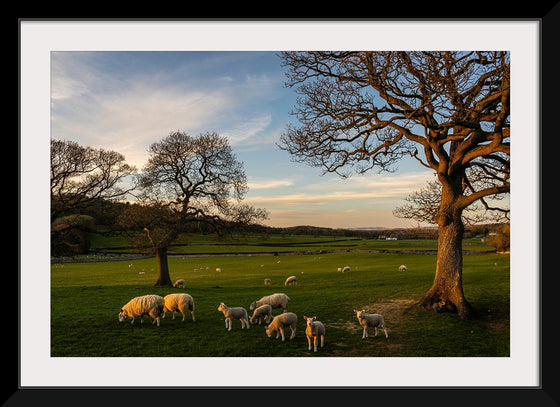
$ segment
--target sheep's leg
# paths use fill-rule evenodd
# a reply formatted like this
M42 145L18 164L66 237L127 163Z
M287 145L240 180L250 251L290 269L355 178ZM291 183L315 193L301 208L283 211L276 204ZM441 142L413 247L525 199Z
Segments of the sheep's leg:
M247 329L251 328L250 327L247 319L244 319L246 328Z
M321 342L320 346L323 347L324 345L324 335L321 335Z
M295 325L294 325L290 327L291 329L291 333L290 340L294 338L295 337L296 327Z
M377 336L378 334L377 327L374 327L374 336Z
M172 320L176 319L175 318L175 311L172 311Z
M231 331L232 327L232 319L227 319L228 329L228 331Z
M194 311L191 311L192 321L194 322L196 321L195 316L195 315Z
M368 337L367 331L367 327L365 326L364 325L362 339L366 339L364 338Z
M315 336L314 339L314 352L317 352L318 338L318 336Z
M307 336L308 345L308 349L310 352L311 348L311 337Z
M282 340L283 341L285 340L284 331L282 327L279 328L281 334Z
M383 330L386 338L388 338L387 328L384 326L383 325Z
M157 322L157 325L159 328L160 324L160 318L159 316L154 320L155 321L151 323L154 324L152 323Z
M136 317L132 317L131 324L134 324L135 318Z

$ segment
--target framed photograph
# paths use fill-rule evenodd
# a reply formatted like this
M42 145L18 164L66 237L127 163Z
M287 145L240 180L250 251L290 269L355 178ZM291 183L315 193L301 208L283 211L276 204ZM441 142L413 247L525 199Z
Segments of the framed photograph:
M469 389L502 393L517 390L516 397L552 397L544 367L541 244L541 169L543 81L544 44L556 7L547 18L450 20L233 20L51 20L23 19L19 21L20 79L20 161L19 390L12 398L25 397L25 389L166 389L211 390L239 388L253 390L302 389L375 390L382 397L400 400L425 389L465 392L463 400L475 400ZM446 68L451 81L452 72L478 72L478 86L487 89L468 102L486 111L482 132L500 122L500 148L480 154L481 161L464 167L480 175L477 186L501 179L478 212L485 214L490 206L508 213L506 255L480 249L502 230L467 228L459 248L461 260L465 298L472 300L474 320L457 316L470 314L470 305L448 293L427 298L436 271L445 268L438 249L437 224L399 213L435 180L442 157L430 155L425 141L412 145L418 126L414 116L427 104L436 105L439 130L457 118L449 100L421 99L425 88L436 94ZM89 241L87 250L109 261L64 252L80 243L52 232L89 227L89 218L112 216L112 205L79 214L68 206L87 174L63 181L74 189L57 189L57 200L53 202L54 142L66 158L70 149L101 158L90 175L114 158L100 182L119 182L120 190L108 186L98 194L119 202L121 229L136 230L136 255L103 251L105 243L118 248L115 235L102 243ZM242 240L179 240L162 244L162 226L153 220L137 226L164 205L164 213L182 214L208 237L217 218L230 226L254 216L263 229L249 229ZM173 147L198 152L183 168L197 167L193 174L180 174L193 189L163 182L168 163L161 164ZM275 322L258 323L254 312L267 293L287 293L288 303L271 306ZM326 327L325 347L306 338L316 312ZM177 292L194 294L194 305L173 309L162 297ZM151 293L163 301L138 311L127 301ZM472 142L475 135L461 136L466 120L446 130L445 138ZM328 118L345 112L344 126L330 132ZM293 312L298 323L282 327L281 317ZM136 201L149 203L142 214L130 211ZM434 234L425 239L401 231L411 229ZM360 64L378 66L362 77L358 71ZM461 85L473 90L477 85L464 74ZM435 312L415 308L421 297ZM223 156L211 170L209 164L217 150ZM344 107L353 102L362 104L350 114ZM212 174L230 183L210 184ZM493 141L489 136L478 149L489 149ZM474 181L469 192L463 200L478 194ZM51 173L51 200L47 191L47 173ZM292 227L308 227L301 238ZM390 97L381 90L397 83ZM372 105L375 97L385 100L383 107ZM241 318L231 309L246 308ZM426 82L438 70L438 80ZM132 189L142 184L142 194Z

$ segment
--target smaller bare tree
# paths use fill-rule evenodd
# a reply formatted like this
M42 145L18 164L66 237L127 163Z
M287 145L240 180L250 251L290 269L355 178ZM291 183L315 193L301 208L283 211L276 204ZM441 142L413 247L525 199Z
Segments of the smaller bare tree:
M149 149L150 157L139 178L141 207L135 209L142 222L141 229L145 232L156 254L158 269L158 278L156 285L166 286L172 284L167 263L167 251L169 246L177 237L186 224L193 222L208 224L219 234L229 224L249 224L266 219L267 215L265 210L252 207L241 202L248 189L242 162L237 160L226 138L214 133L202 134L194 137L182 132L177 131L171 133L159 142L152 144Z
M123 189L121 181L136 172L135 167L126 163L123 155L114 151L81 146L77 142L52 139L51 144L50 170L51 176L51 221L62 215L76 210L97 200L121 198L134 189L134 185L130 184Z

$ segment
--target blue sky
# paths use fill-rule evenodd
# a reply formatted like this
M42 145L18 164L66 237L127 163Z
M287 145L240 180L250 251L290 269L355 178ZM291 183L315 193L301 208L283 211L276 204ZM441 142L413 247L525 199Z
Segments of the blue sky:
M292 163L290 155L276 145L287 124L296 120L290 113L296 102L295 91L284 86L285 76L280 59L275 52L246 51L132 52L103 51L93 52L51 52L51 138L73 140L83 145L117 151L125 156L127 162L141 169L148 159L147 148L173 131L180 130L192 135L209 132L215 132L228 138L239 160L243 161L249 184L245 202L269 210L270 217L265 223L271 226L310 225L328 227L416 227L414 222L393 217L392 212L410 193L423 187L434 175L413 161L402 161L397 172L378 174L374 170L362 176L355 175L344 180L333 174L322 175L320 170L301 163Z

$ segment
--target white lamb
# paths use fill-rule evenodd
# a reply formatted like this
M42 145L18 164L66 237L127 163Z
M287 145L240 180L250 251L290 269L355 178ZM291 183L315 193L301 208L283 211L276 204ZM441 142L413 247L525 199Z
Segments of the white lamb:
M118 315L119 322L123 322L127 318L132 318L131 325L133 323L138 316L143 324L143 316L148 315L153 319L152 324L157 322L157 326L160 326L160 317L163 312L164 306L164 298L158 295L151 294L137 297L132 299L122 307Z
M271 285L271 279L269 278L265 278L264 281L264 285Z
M231 331L232 327L232 321L235 319L239 319L241 322L241 330L245 327L249 330L248 314L246 310L242 307L227 307L223 302L218 306L218 311L220 311L224 314L225 320L225 326L228 331Z
M286 279L284 284L285 286L295 284L297 284L297 280L296 276L292 276L294 275L290 276Z
M274 294L262 297L261 299L252 302L249 308L251 312L256 308L257 308L265 304L269 304L273 309L282 308L284 312L287 310L290 299L286 294L282 293L274 293Z
M265 323L269 323L272 318L272 307L268 304L264 304L254 310L253 315L249 318L250 323L254 323L257 319L260 326L262 318L264 318Z
M302 317L306 320L306 335L308 342L308 350L311 350L311 345L312 339L314 344L314 352L317 352L318 341L320 337L320 346L323 347L324 345L325 331L326 333L324 324L316 319L316 315L310 318L305 316Z
M346 266L344 267L343 267L341 271L342 273L349 272L350 270L350 266Z
M173 287L180 288L184 288L186 284L186 281L183 279L178 279L173 285Z
M296 330L297 319L297 315L291 312L285 312L275 317L269 325L265 327L265 332L270 339L272 333L275 331L277 332L276 340L281 335L283 342L285 339L284 332L284 328L289 326L291 330L290 341L295 336Z
M400 271L407 271L407 266L405 265L400 265L398 269Z
M165 312L172 312L172 319L175 319L175 312L180 312L182 315L182 322L185 322L186 312L190 311L193 323L196 321L194 311L194 301L192 296L186 293L172 293L174 294L169 294L164 297L164 305L163 314L162 318L165 318Z
M360 323L363 327L363 332L362 339L368 338L367 327L373 327L375 331L375 336L377 336L377 327L382 328L387 339L388 337L387 330L385 324L383 316L379 314L366 314L364 309L360 310L352 310L355 312L358 319Z

